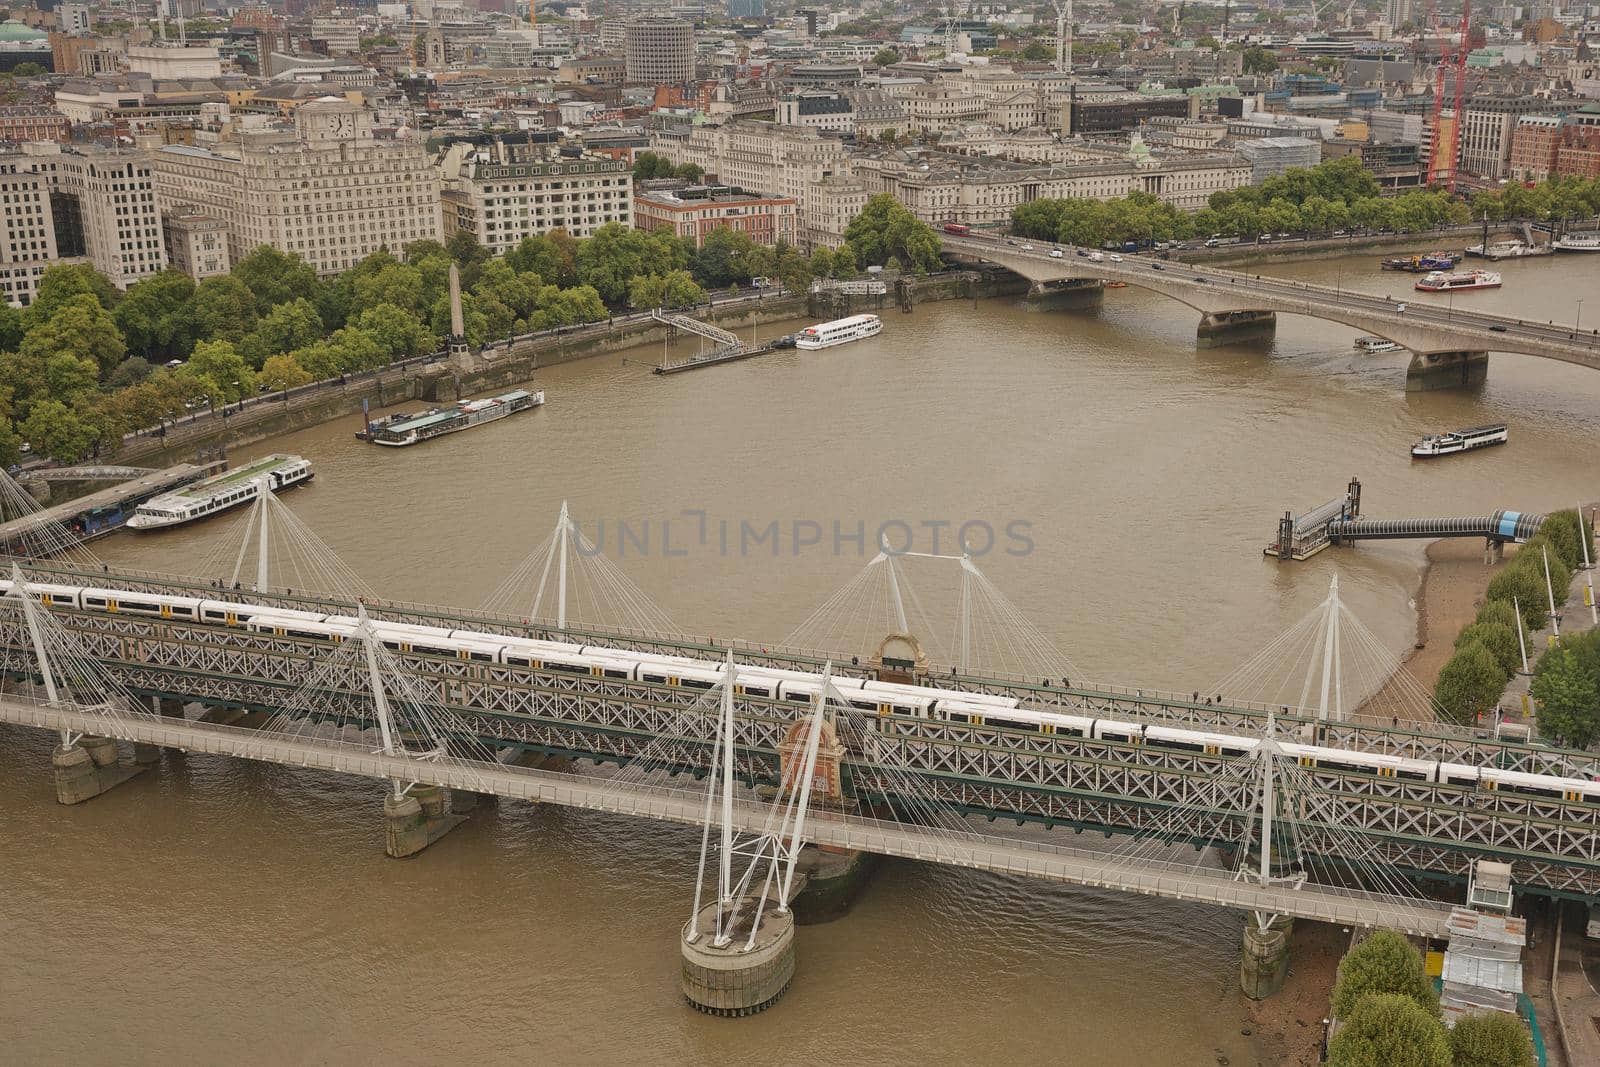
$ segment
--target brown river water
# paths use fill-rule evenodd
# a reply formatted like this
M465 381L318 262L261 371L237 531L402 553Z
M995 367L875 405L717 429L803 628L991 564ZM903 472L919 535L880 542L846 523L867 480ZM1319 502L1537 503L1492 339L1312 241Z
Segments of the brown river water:
M1367 514L1388 517L1547 510L1593 499L1600 484L1600 374L1563 364L1496 353L1481 391L1405 394L1405 353L1362 355L1345 327L1285 316L1272 342L1196 351L1193 311L1135 288L1109 291L1099 313L1029 313L1004 300L886 309L880 337L819 353L787 353L661 379L647 372L660 347L549 368L536 381L550 396L543 410L401 451L354 441L355 416L253 447L308 455L319 476L284 501L382 595L475 607L550 529L562 499L618 565L688 632L779 641L863 566L872 549L831 535L899 520L928 552L933 524L997 532L983 572L1092 678L1177 690L1206 689L1315 606L1336 570L1347 602L1395 655L1411 644L1422 543L1374 543L1286 566L1261 556L1281 513L1322 503L1359 475ZM0 728L0 1033L9 1063L662 1063L758 1059L881 1063L998 1061L1126 1065L1272 1062L1266 1038L1241 1034L1236 969L1242 915L894 861L885 864L848 918L798 932L799 972L784 1001L757 1018L727 1022L694 1014L677 994L677 932L690 907L698 833L576 810L489 807L419 857L399 863L382 855L379 786L276 767L169 755L160 769L76 809L55 805L43 734ZM1456 295L1463 306L1570 322L1579 301L1600 291L1600 256L1504 264L1505 289ZM212 552L230 519L161 534L119 534L93 547L113 563L180 573ZM1510 446L1435 463L1413 464L1407 449L1423 432L1496 420L1511 423ZM1375 254L1260 269L1399 296L1410 277L1378 274ZM932 609L955 579L907 560ZM780 542L741 546L737 530L777 521ZM653 537L617 554L616 522ZM818 524L822 543L794 548L795 522Z

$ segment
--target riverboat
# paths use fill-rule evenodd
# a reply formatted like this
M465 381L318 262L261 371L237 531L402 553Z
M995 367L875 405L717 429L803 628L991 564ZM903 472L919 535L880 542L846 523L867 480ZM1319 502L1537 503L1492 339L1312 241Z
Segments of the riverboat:
M1504 424L1492 424L1425 436L1410 450L1413 457L1428 458L1458 453L1508 443L1508 427Z
M147 530L175 526L218 514L255 501L263 480L270 492L279 492L311 480L314 475L310 462L298 455L274 454L241 467L214 476L177 490L155 496L137 508L126 524L131 529Z
M368 420L362 430L356 433L356 438L387 447L405 447L441 436L471 428L540 406L546 401L544 391L516 390L499 396L459 402L453 406L434 408L420 412L402 413L376 420Z
M1466 255L1484 258L1494 261L1509 258L1524 258L1552 254L1552 245L1531 245L1519 239L1508 240L1468 246L1465 250Z
M1366 353L1377 353L1397 351L1403 347L1394 341L1379 337L1371 336L1365 336L1356 339L1354 347Z
M1600 232L1571 233L1558 239L1554 242L1553 246L1556 251L1567 252L1600 252Z
M1415 290L1427 292L1437 292L1499 288L1502 284L1502 276L1495 272L1478 270L1452 272L1433 271L1413 285Z
M1390 258L1381 261L1381 269L1417 273L1451 269L1461 262L1464 254L1445 251L1435 251L1416 255Z
M797 348L812 350L826 348L878 335L882 329L881 319L877 315L863 314L819 324L805 328L797 334L795 343Z

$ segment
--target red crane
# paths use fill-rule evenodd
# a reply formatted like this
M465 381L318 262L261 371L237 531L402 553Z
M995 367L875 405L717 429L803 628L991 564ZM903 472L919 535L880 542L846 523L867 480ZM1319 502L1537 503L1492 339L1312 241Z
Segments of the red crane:
M1455 191L1460 145L1464 97L1466 61L1470 48L1470 0L1463 0L1458 40L1454 48L1440 31L1437 11L1429 0L1429 27L1439 38L1440 58L1436 71L1436 80L1432 111L1432 141L1428 172L1428 185L1442 184L1451 191ZM1442 113L1447 71L1454 69L1452 120L1449 138L1444 137L1442 126Z

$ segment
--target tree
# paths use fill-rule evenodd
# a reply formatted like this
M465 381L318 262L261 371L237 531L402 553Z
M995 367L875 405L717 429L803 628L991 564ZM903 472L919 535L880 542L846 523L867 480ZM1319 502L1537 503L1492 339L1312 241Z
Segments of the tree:
M421 355L434 349L437 345L436 339L430 330L408 311L389 303L380 303L362 312L355 320L356 327L375 341L389 362Z
M446 245L446 250L458 267L463 288L470 288L476 284L483 265L491 258L491 253L479 243L474 233L469 230L462 229L453 234Z
M676 177L676 167L669 159L652 151L642 151L635 155L632 171L635 182L666 178Z
M258 377L258 382L275 391L292 388L311 382L312 378L292 354L280 354L269 357L263 364Z
M197 339L224 340L238 344L255 326L258 319L256 297L241 279L230 274L205 279L195 287L191 312L192 335Z
M846 245L852 250L856 266L883 265L892 257L911 270L922 273L941 269L940 239L931 227L917 219L890 194L877 194L868 200L862 211L845 228Z
M46 321L30 329L19 347L19 356L32 356L42 361L55 354L68 353L90 361L98 367L101 374L109 374L124 358L127 349L112 317L92 294L81 293L62 303Z
M1570 638L1566 642L1548 650L1535 668L1530 690L1538 705L1538 724L1541 733L1570 747L1585 748L1600 735L1600 690L1595 671L1588 668L1580 646L1574 646Z
M546 283L566 287L576 283L576 256L577 242L563 230L557 229L544 234L525 237L520 243L505 254L504 261L517 272L535 274Z
M1261 75L1270 74L1278 68L1278 62L1274 54L1262 47L1256 46L1245 50L1242 63L1244 74Z
M26 330L51 318L58 309L76 296L92 295L102 308L110 309L116 301L117 292L109 281L90 266L83 264L58 264L47 269L41 279L33 301L22 315L22 326Z
M582 282L596 290L607 304L619 305L627 299L629 282L636 275L678 269L686 266L688 256L682 242L668 234L627 229L617 223L609 223L597 229L590 238L580 244L577 255L578 275Z
M324 335L324 325L316 309L308 299L302 297L272 307L253 332L242 340L239 346L240 351L253 366L260 366L268 356L293 351L312 344Z
M1055 51L1036 39L1027 45L1020 51L1020 58L1029 62L1040 62L1050 60L1053 56Z
M695 183L703 181L705 174L704 170L697 164L691 162L682 164L676 168L676 177Z
M356 315L381 303L403 308L421 307L423 296L423 274L416 267L392 261L375 270L363 273L353 279L349 314Z
M1472 724L1485 712L1494 707L1509 677L1493 654L1479 641L1474 640L1458 650L1440 671L1435 685L1434 698L1442 713L1458 724Z
M1363 996L1344 1019L1329 1046L1327 1064L1331 1067L1451 1067L1451 1049L1442 1024L1412 999L1402 995L1377 993Z
M1529 1031L1517 1016L1503 1012L1493 1011L1484 1013L1473 1013L1461 1017L1449 1031L1448 1039L1453 1055L1453 1067L1533 1067L1537 1062Z
M753 275L760 272L752 269L752 257L757 247L747 232L726 227L717 227L705 236L702 246L690 258L690 270L696 280L707 287L722 288L734 283L748 284Z
M319 284L314 270L296 254L282 252L270 245L259 245L233 266L232 274L254 295L258 314L265 315L279 305L298 300L313 301Z
M226 341L202 341L196 345L186 365L186 369L193 374L209 380L216 388L207 390L208 394L229 402L235 402L255 392L255 373L232 344Z
M639 308L657 307L674 308L688 307L703 302L706 298L705 292L687 270L670 271L667 275L650 274L635 277L630 284L630 305Z
M87 424L72 410L59 400L45 399L32 405L28 416L19 427L20 433L31 445L35 452L66 463L75 462L91 448L97 436L93 428Z
M1363 940L1349 951L1339 963L1331 1005L1338 1018L1348 1019L1358 1000L1369 994L1397 994L1408 997L1432 1015L1438 1015L1438 998L1426 973L1422 955L1402 934L1388 930L1379 930Z
M124 337L129 352L157 361L186 354L192 344L193 302L197 289L192 279L183 272L169 269L135 283L112 310L113 319Z
M34 77L43 75L47 72L41 64L30 61L25 61L15 65L11 71L16 77Z
M18 309L0 300L0 351L14 351L20 343L23 335L22 319Z
M20 461L21 457L20 447L24 439L9 419L0 418L0 467L8 467Z
M1513 628L1502 623L1475 622L1463 628L1456 638L1455 648L1460 649L1475 641L1481 643L1493 656L1508 678L1521 665L1521 654L1518 636Z
M1532 630L1542 627L1546 618L1546 590L1542 564L1529 553L1520 552L1489 581L1485 595L1488 600L1515 604L1521 613L1525 626Z
M872 64L879 67L887 67L901 62L901 54L893 48L885 47L876 52L872 60Z

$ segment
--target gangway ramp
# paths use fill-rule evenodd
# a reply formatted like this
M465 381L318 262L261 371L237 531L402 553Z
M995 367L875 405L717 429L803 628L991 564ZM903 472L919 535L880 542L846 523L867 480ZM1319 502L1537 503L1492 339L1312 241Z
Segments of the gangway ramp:
M684 330L713 341L720 347L742 348L741 340L732 332L685 315L654 309L651 314L655 320L669 326Z

